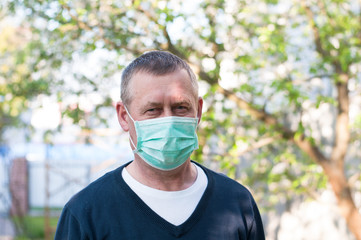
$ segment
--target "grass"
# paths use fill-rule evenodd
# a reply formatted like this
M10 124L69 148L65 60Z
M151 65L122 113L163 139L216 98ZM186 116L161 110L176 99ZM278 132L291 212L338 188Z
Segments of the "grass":
M17 228L21 230L22 234L18 236L14 239L16 240L37 240L44 239L45 234L44 233L44 217L42 216L25 216L23 217L15 217L14 216L13 221L19 227ZM50 220L50 226L52 231L52 235L51 239L55 238L53 237L57 225L58 219L57 217L51 217Z

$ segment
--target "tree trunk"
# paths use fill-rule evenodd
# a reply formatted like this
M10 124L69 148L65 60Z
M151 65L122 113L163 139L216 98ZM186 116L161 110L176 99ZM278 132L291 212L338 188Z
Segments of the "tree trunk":
M339 164L325 163L326 164L321 164L337 199L338 205L340 212L345 219L350 231L354 234L357 240L361 240L361 216L357 208L354 203L351 193L351 190L344 173L344 168L343 163Z
M303 139L293 139L296 145L306 153L316 162L321 165L325 174L326 175L334 193L336 197L339 210L341 214L345 219L348 226L349 230L353 233L357 240L361 240L361 216L356 206L352 197L351 190L344 172L344 155L339 153L341 151L333 151L333 157L338 156L338 159L334 158L328 159L314 146L307 141Z

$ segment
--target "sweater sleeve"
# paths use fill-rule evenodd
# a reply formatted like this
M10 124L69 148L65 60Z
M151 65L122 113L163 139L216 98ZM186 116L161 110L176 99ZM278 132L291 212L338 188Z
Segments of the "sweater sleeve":
M61 216L58 223L54 240L80 240L87 239L84 235L80 223L67 207L65 207L62 212Z
M265 240L265 235L262 220L257 206L255 202L253 202L253 208L254 218L250 229L250 233L248 237L248 240Z

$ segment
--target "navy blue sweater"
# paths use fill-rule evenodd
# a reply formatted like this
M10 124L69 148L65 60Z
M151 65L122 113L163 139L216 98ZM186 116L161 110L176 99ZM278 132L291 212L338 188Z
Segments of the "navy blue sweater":
M265 240L261 218L256 204L248 190L237 182L221 174L216 173L200 165L208 177L208 185L201 199L192 215L182 224L178 226L173 225L162 218L150 209L128 186L124 181L121 174L122 170L126 164L108 173L94 182L74 196L65 206L58 224L55 240L72 239L76 240L89 239L99 239L135 240L142 239L157 240L180 239L209 240L247 240Z

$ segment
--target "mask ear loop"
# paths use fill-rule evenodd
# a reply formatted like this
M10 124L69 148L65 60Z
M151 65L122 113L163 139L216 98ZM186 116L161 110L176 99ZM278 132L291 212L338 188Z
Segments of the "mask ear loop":
M130 138L130 134L129 137L131 144L134 148L133 152L137 152L138 151L131 137ZM126 106L124 104L124 107L128 115L135 125L135 121L130 114Z
M128 115L131 119L133 122L134 124L135 121L130 114L126 106L124 105L123 105Z

